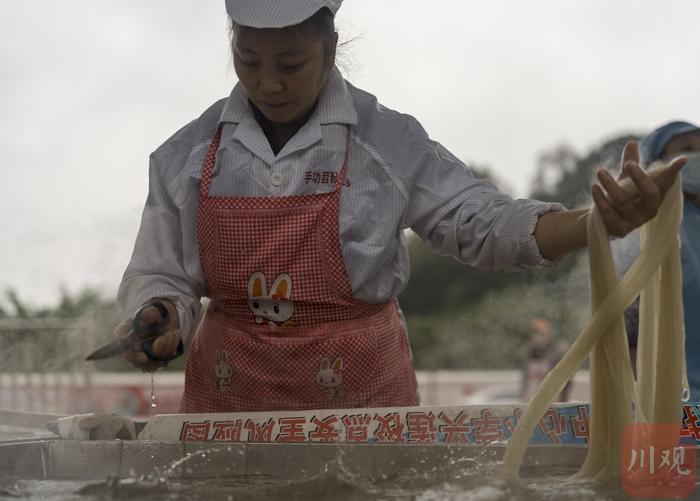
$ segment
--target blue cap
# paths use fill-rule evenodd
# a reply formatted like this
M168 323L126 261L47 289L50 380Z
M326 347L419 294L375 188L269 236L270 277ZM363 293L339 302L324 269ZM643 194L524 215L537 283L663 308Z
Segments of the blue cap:
M640 141L639 145L640 161L642 166L646 168L655 161L660 159L664 154L665 149L668 144L674 137L690 132L700 130L700 128L688 122L680 121L672 121L656 129Z

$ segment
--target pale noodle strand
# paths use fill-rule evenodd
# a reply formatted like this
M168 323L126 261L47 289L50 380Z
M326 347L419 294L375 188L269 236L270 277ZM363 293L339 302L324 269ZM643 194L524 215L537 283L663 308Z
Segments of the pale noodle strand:
M577 478L607 477L619 474L623 430L633 419L634 404L637 422L662 423L679 423L681 396L685 379L679 230L682 212L681 184L679 175L664 198L656 217L642 228L642 243L640 255L619 282L614 269L606 228L595 205L589 212L587 224L589 252L592 318L562 359L545 378L520 418L506 449L503 468L506 476L517 478L524 453L535 427L553 400L590 354L591 385L589 435L587 456ZM636 387L631 366L622 312L641 294L637 369L638 379ZM618 183L629 194L636 194L636 188L629 178ZM664 167L656 166L647 173L654 179Z

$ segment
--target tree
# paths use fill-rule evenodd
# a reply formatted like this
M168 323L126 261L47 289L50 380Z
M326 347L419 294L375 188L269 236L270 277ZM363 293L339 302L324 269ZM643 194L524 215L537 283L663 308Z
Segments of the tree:
M533 198L541 199L545 196L556 197L558 184L561 183L565 175L573 172L576 170L579 159L577 154L571 146L566 143L561 143L550 150L540 153L536 163L536 172L532 182L533 192ZM541 194L537 197L535 194Z
M414 235L409 238L412 275L408 286L400 297L401 306L406 314L415 315L439 315L459 310L478 301L485 292L494 288L500 288L523 278L516 274L483 270L468 266L451 258L437 255L426 242Z
M28 318L30 315L28 307L21 301L17 292L13 289L9 289L5 291L5 295L7 299L14 309L15 311L14 317L19 318Z

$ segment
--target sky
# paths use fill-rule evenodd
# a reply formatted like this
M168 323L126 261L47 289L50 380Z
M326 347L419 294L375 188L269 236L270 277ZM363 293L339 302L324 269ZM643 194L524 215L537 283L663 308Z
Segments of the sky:
M217 99L227 96L236 81L228 48L227 22L223 0L25 0L1 4L0 14L0 291L13 287L29 305L53 305L62 289L74 293L87 286L113 296L130 256L147 190L148 154ZM383 105L417 117L429 134L466 162L490 166L508 191L519 197L529 194L538 154L564 142L583 153L612 136L627 132L643 133L670 119L681 118L700 123L700 74L696 36L700 5L696 0L541 0L529 3L515 0L438 0L428 3L415 0L346 0L336 18L341 40L351 40L340 53L340 64L348 81L376 95Z

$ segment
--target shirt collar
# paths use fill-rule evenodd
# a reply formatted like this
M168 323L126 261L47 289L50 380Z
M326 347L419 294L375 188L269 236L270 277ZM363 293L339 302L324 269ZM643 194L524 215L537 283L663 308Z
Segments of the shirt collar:
M321 125L335 123L357 125L357 113L353 103L352 97L339 70L335 66L329 74L326 84L321 93L315 114L318 118ZM246 117L253 117L252 111L248 102L248 97L240 81L234 87L225 104L218 122L242 123Z

